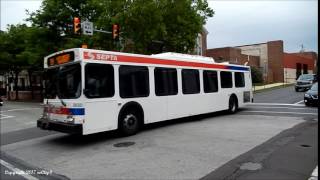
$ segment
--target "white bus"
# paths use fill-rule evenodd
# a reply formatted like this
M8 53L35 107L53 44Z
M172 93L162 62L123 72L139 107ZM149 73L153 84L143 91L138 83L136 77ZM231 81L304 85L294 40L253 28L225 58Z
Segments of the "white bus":
M52 130L69 133L78 133L84 135L117 129L125 135L134 135L145 124L207 113L224 110L234 113L241 107L253 101L252 85L250 67L238 65L232 65L225 63L215 63L213 58L173 53L164 53L153 55L143 55L97 50L76 48L57 52L44 58L45 80L45 94L43 115L37 122L37 126L43 129Z

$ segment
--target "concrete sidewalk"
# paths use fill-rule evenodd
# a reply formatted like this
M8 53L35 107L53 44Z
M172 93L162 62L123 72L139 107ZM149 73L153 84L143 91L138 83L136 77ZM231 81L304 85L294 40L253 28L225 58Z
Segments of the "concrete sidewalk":
M313 169L318 165L318 122L312 121L306 121L282 132L260 145L241 155L216 169L201 179L201 180L222 179L236 179L240 180L249 179L261 179L265 180L270 179L299 180L317 180L317 168Z
M293 84L292 85L294 84L290 83L274 83L272 84L268 84L264 85L256 86L253 85L253 91L256 91L265 89L269 89L271 88L285 86Z

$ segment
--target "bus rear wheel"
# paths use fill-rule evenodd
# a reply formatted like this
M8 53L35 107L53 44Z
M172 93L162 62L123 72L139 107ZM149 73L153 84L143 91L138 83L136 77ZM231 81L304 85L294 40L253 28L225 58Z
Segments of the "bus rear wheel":
M237 99L234 95L232 95L229 100L229 105L228 112L232 114L237 112L238 108L238 104Z
M129 109L122 112L119 117L119 127L118 125L121 134L127 136L133 135L137 133L139 131L140 127L140 118L138 113L132 109Z

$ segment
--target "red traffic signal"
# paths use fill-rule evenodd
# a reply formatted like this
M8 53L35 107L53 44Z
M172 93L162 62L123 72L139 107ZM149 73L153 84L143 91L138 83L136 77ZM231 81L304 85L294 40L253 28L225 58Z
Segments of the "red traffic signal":
M119 40L119 38L120 28L118 24L113 24L112 27L112 38L115 40Z
M74 17L73 22L74 34L76 34L80 35L81 33L81 21L79 17Z

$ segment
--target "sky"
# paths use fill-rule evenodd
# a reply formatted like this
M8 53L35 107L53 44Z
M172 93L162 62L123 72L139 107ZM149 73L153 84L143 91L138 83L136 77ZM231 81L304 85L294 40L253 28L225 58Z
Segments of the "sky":
M287 52L296 52L301 50L302 43L304 48L307 51L314 51L318 52L318 0L312 0L245 0L238 1L224 0L216 0L214 1L209 1L209 6L215 11L215 15L207 21L206 28L209 32L207 40L208 48L213 48L261 43L274 40L284 40L284 50Z
M208 49L213 48L236 46L251 44L262 43L274 40L284 40L284 52L297 52L301 50L301 44L306 51L313 51L318 52L318 0L208 0L210 6L215 12L214 17L209 18L205 26L209 33L207 39L207 45ZM27 17L25 10L35 11L40 8L41 0L1 0L1 14L0 18L1 26L0 30L6 30L7 24L27 23L24 21Z

